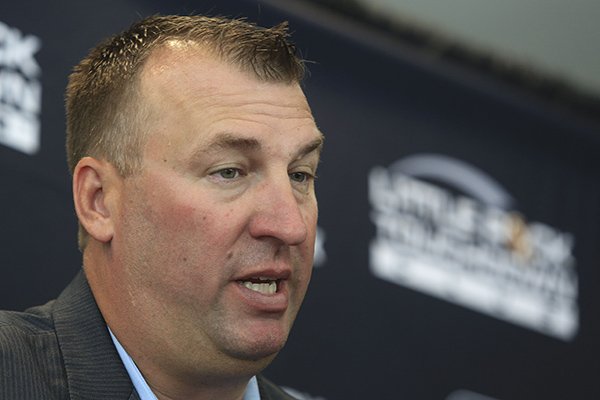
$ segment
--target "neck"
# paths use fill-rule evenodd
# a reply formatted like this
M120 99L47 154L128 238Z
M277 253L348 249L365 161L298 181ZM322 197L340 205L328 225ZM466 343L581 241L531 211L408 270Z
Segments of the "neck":
M149 385L158 400L181 400L185 399L194 400L219 399L228 400L242 400L248 383L247 381L241 384L204 386L194 385L194 387L177 387L163 388L149 383Z
M150 382L145 378L149 375L144 373L143 381L138 380L141 372L138 366L116 338L112 332L112 329L109 329L115 345L128 373L131 377L136 388L140 394L144 393L149 394L147 390L152 390L152 394L156 395L158 399L199 399L213 398L224 399L242 399L243 395L248 389L248 382L241 381L241 394L240 394L235 380L230 379L224 381L220 384L208 385L206 380L200 378L191 381L193 384L188 384L172 379L167 378L166 384L169 388L165 389L160 386L153 384L154 380ZM151 378L164 378L165 371L160 371ZM203 381L205 385L197 385Z

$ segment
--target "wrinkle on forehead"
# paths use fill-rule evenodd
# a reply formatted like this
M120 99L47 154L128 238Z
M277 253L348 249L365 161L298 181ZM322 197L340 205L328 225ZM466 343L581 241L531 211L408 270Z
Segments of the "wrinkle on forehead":
M258 137L267 132L279 133L309 129L317 129L309 105L299 84L265 82L259 80L235 66L222 61L198 45L190 47L186 46L159 49L149 60L143 73L140 88L144 100L149 106L149 134L157 140L151 147L158 152L165 150L164 146L178 146L187 153L195 146L203 146L207 144L204 140L212 133L225 132Z
M221 99L229 106L244 106L250 98L252 107L273 106L283 109L287 107L296 108L305 112L307 116L312 117L308 104L298 83L268 82L260 81L251 73L243 70L231 63L221 59L205 45L190 41L174 40L167 45L155 50L150 56L142 73L142 90L144 94L174 101L178 106L197 105L204 107L218 106ZM282 101L274 102L265 89L277 88L296 89L299 96L288 100L285 96ZM297 101L301 98L302 104ZM236 97L240 98L239 102Z

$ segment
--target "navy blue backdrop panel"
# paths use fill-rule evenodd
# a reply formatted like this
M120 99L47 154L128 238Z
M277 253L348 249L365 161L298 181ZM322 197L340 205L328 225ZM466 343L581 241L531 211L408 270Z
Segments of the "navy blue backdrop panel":
M1 2L0 15L0 307L18 310L54 298L80 267L81 257L76 247L76 225L65 158L63 93L70 68L100 39L125 28L138 17L156 13L197 12L247 17L267 26L289 19L297 45L311 64L305 90L327 142L317 184L320 214L315 266L310 290L286 348L265 373L304 399L374 399L507 400L600 398L597 376L600 371L599 273L600 209L600 122L582 119L558 105L551 106L515 88L508 87L487 76L436 60L389 42L358 25L287 2L225 1L64 1L59 5L41 1Z

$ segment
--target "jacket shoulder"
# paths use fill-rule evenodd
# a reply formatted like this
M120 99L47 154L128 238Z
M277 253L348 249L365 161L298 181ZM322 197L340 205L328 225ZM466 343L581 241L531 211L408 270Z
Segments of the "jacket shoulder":
M0 399L14 399L37 398L52 399L65 397L64 388L65 375L60 352L52 318L52 302L42 306L33 308L23 312L0 311L0 371Z

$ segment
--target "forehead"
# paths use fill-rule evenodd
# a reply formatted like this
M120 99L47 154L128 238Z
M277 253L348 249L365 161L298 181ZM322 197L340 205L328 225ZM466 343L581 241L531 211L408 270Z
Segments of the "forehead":
M141 87L147 92L153 88L161 87L161 97L177 94L182 96L204 94L210 96L221 93L226 94L230 90L253 92L257 97L266 90L274 92L276 88L284 89L295 88L303 100L304 96L297 82L290 83L282 82L267 82L259 80L251 67L241 67L221 58L215 51L206 45L191 41L178 39L168 41L153 51L148 58L141 72ZM272 96L273 92L265 95L264 97Z
M172 140L183 140L197 142L209 139L210 133L217 134L219 129L223 131L240 128L245 133L267 132L296 133L289 140L311 141L321 136L317 129L304 94L298 84L278 83L260 81L252 74L221 60L209 50L195 43L176 41L168 43L150 56L141 74L141 95L150 108L149 116L155 121L149 127L168 126L170 132L162 132ZM176 125L180 127L185 126L185 132L173 133L171 128Z

